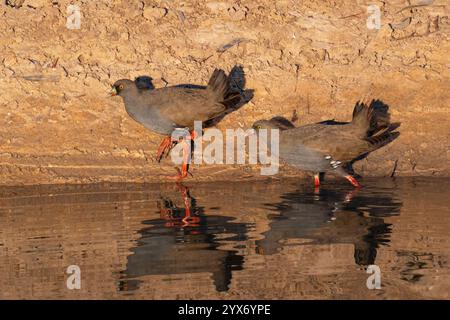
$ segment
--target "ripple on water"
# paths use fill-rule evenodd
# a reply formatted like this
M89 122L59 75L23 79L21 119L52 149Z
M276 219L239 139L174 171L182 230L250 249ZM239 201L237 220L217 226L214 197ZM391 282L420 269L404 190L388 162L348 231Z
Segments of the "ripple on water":
M356 190L345 184L324 184L319 191L293 180L276 181L174 185L116 184L0 187L0 272L1 298L145 298L149 299L248 298L449 298L450 286L450 221L449 217L450 179L404 178L400 179L366 179L364 188ZM82 273L82 290L66 290L66 268L73 264L80 266ZM371 264L379 265L382 276L382 290L369 290L366 286L367 275L365 268Z

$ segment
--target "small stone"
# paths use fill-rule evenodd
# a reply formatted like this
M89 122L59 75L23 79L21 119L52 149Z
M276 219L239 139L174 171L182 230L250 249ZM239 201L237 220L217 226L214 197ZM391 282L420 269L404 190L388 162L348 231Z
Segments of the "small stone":
M22 6L25 0L6 0L6 5L8 5L12 7L19 8Z
M24 4L22 5L27 6L33 8L40 8L44 7L47 3L49 1L45 0L25 0Z
M78 56L78 60L81 64L85 64L86 62L86 57L82 54Z
M230 8L229 7L228 12L230 16L233 20L242 20L246 18L248 9L245 7L234 6Z

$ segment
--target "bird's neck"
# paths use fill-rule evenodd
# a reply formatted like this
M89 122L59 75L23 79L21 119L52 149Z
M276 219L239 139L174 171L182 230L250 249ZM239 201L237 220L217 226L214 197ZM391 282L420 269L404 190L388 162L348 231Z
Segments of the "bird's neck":
M140 110L143 108L144 104L142 104L141 97L140 93L136 91L137 92L130 92L130 94L127 94L123 96L124 104L125 104L125 108L127 112L131 116L135 115L143 110Z

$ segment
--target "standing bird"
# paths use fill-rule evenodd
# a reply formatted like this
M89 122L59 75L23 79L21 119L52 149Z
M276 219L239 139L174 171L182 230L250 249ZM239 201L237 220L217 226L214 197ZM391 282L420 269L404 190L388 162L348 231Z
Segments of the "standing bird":
M329 121L292 128L280 125L280 121L275 118L268 120L261 120L254 123L252 128L257 131L261 129L280 129L279 150L279 158L288 164L306 171L311 171L315 173L314 178L316 187L320 186L320 173L333 172L344 177L355 187L361 187L356 179L346 171L343 167L360 157L383 146L398 137L399 132L393 132L398 126L390 123L390 118L386 104L384 112L377 110L376 106L382 104L380 100L373 100L369 105L358 102L354 108L352 121L348 123Z
M238 103L241 98L240 94L231 90L229 77L223 70L215 69L206 87L195 86L174 86L155 89L141 88L138 83L127 79L115 81L111 95L118 95L123 98L126 110L130 117L152 131L166 136L161 143L158 149L156 158L158 163L165 154L169 152L174 141L171 136L175 129L188 129L191 134L182 140L183 146L183 162L181 170L175 178L179 180L185 178L188 172L188 162L190 155L190 149L185 140L195 139L194 121L205 122L224 115L229 107Z

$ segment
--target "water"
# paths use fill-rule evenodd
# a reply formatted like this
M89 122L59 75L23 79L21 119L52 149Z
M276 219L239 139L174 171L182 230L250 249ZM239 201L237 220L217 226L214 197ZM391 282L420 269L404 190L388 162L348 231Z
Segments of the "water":
M404 178L364 180L365 188L356 190L345 183L325 184L318 191L294 180L283 181L195 184L178 185L174 184L154 185L114 184L55 186L0 187L0 298L69 299L89 298L138 299L347 299L450 298L450 210L450 179ZM68 276L66 270L69 265L78 265L81 271L81 290L68 290L66 283ZM382 289L368 290L366 267L373 264L380 267Z

